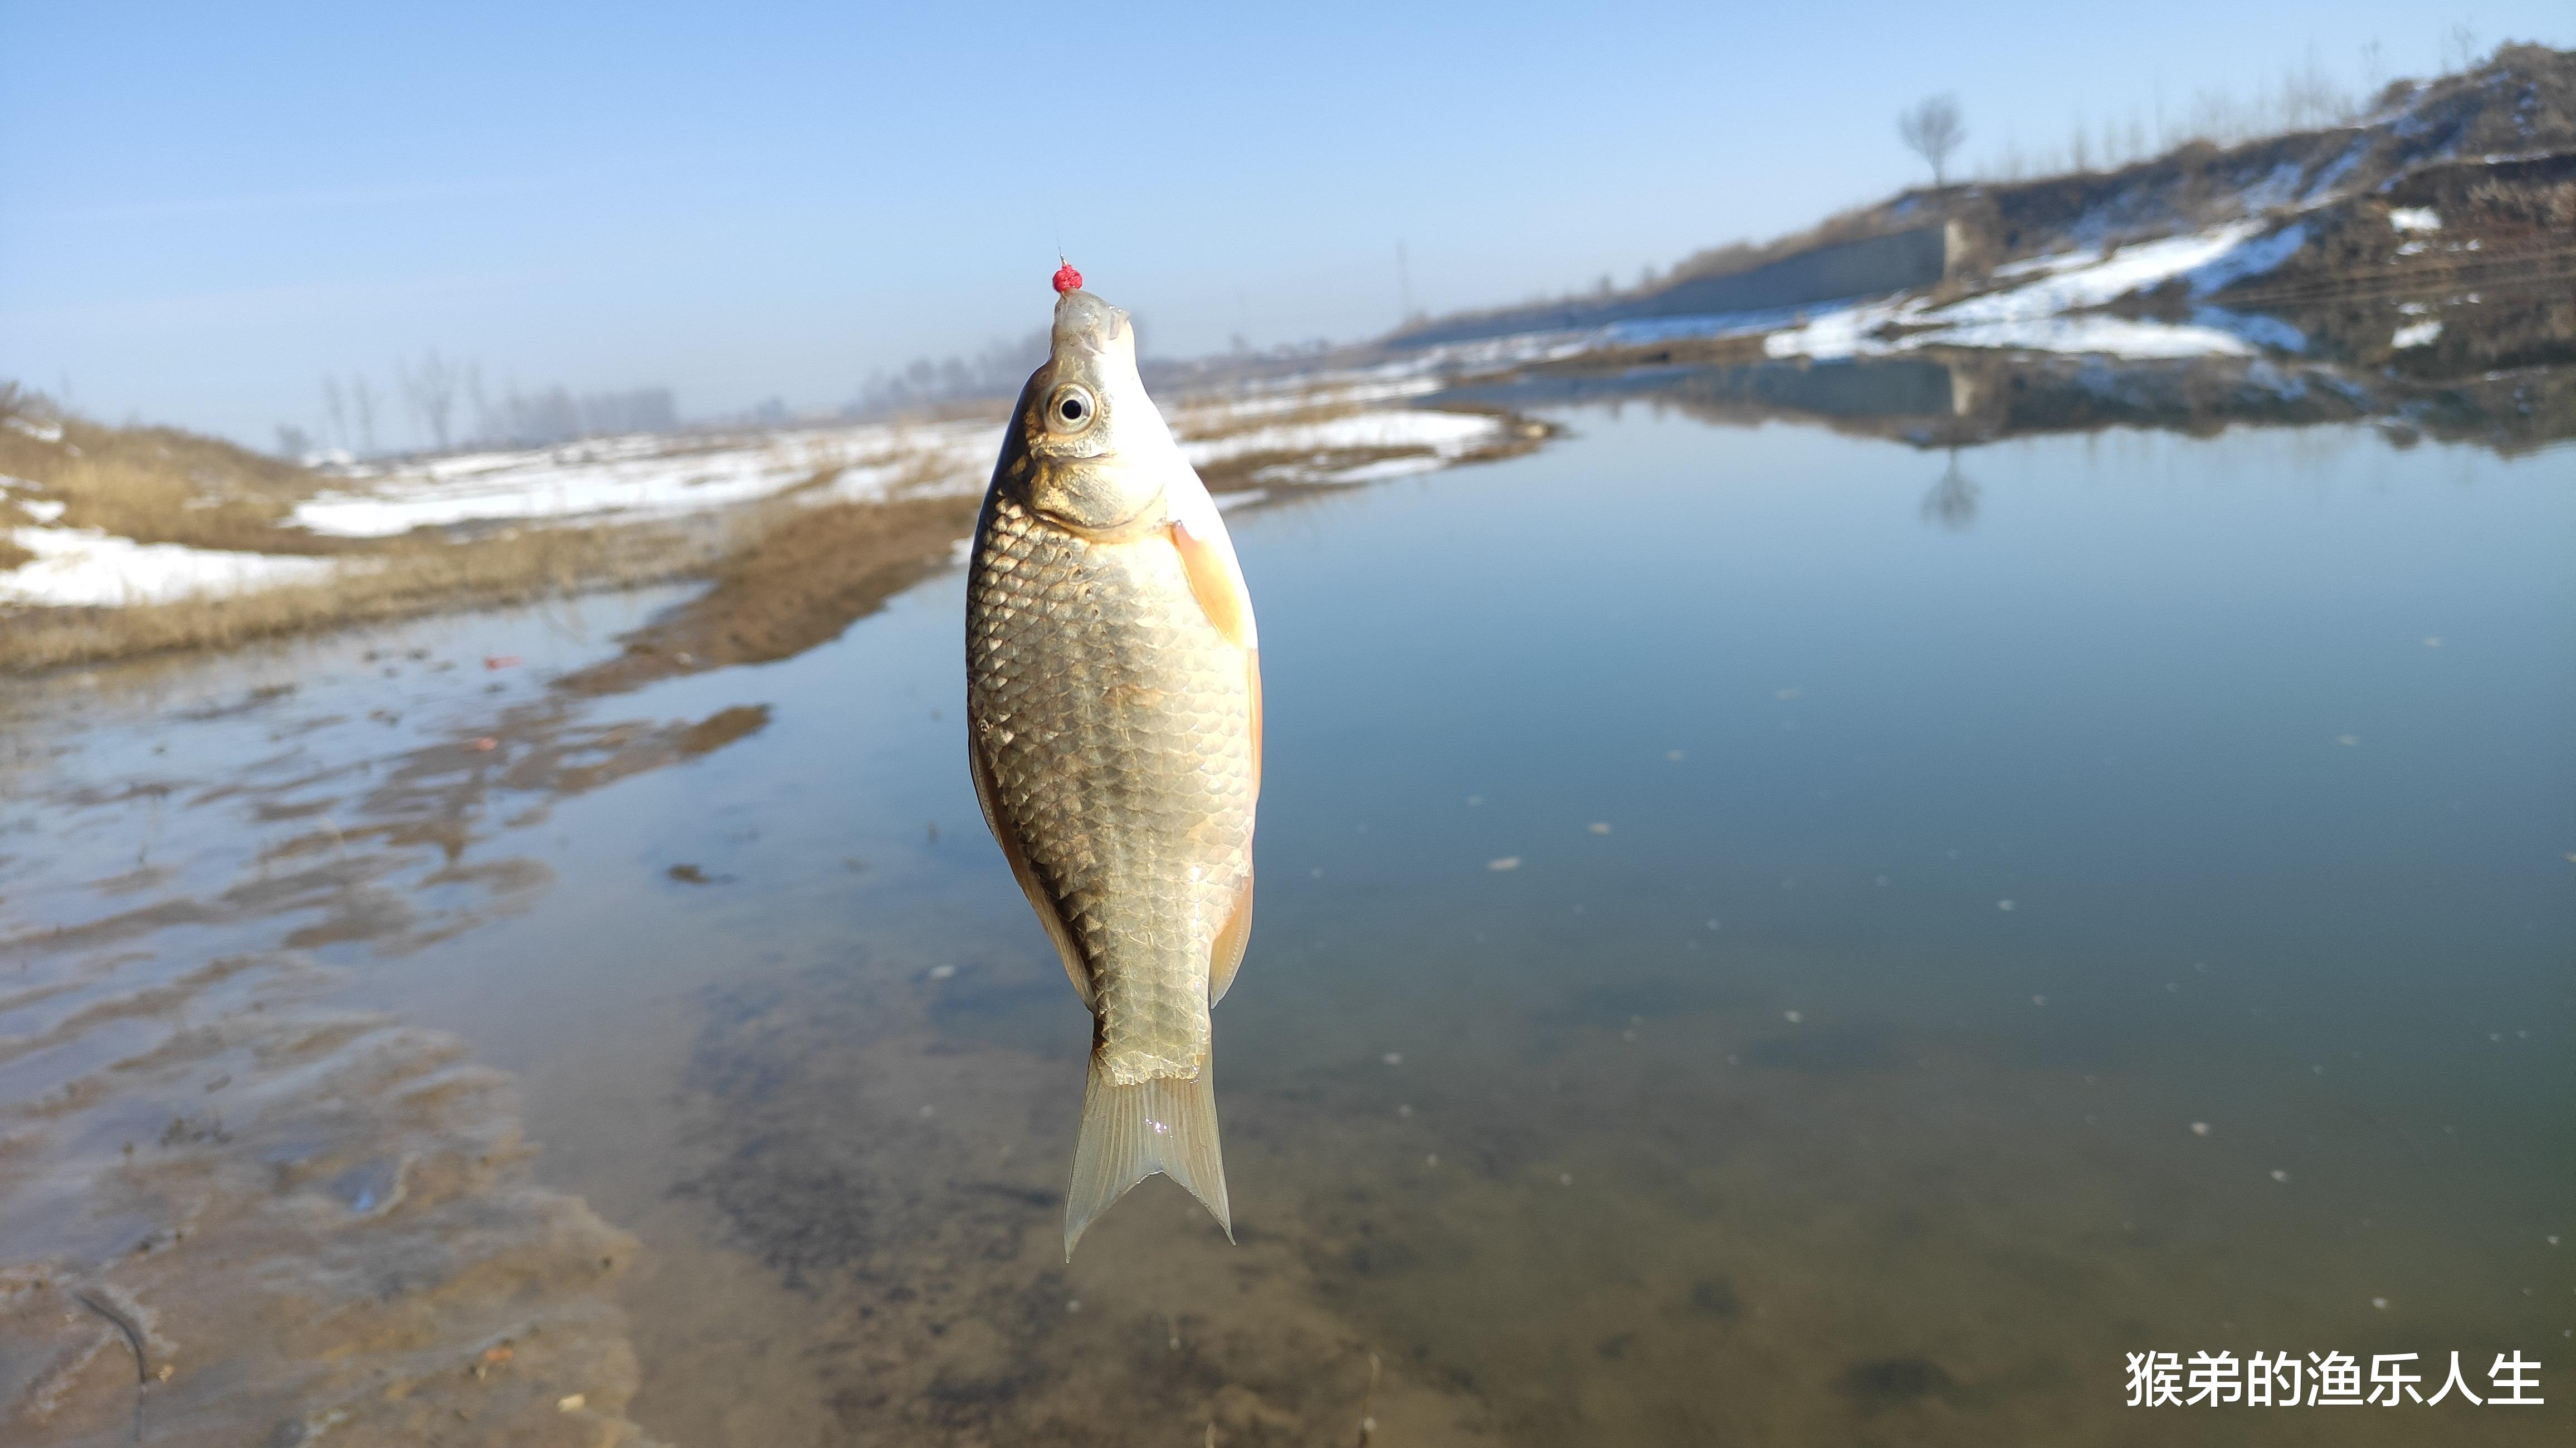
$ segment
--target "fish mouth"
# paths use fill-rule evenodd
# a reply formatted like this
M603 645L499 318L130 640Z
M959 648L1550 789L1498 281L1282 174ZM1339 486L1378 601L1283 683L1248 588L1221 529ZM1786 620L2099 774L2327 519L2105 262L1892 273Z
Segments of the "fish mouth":
M1056 305L1052 334L1052 347L1059 356L1071 349L1098 355L1108 352L1112 344L1130 335L1130 321L1128 314L1091 293L1078 289L1063 294Z

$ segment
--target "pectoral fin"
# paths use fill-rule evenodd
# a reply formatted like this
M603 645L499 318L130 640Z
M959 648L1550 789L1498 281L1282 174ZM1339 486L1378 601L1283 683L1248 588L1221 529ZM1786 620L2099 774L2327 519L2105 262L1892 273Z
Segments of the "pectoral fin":
M1249 754L1252 793L1257 803L1262 773L1263 699L1258 648L1247 651L1247 664L1249 703Z
M1258 646L1249 593L1222 522L1211 505L1205 509L1205 517L1182 516L1171 524L1171 537L1184 565L1193 594L1207 618L1231 643L1248 650Z
M1095 1007L1095 994L1085 959L1013 831L997 810L992 774L980 747L970 741L971 768L979 803L988 826L1028 900L1057 949L1068 976L1087 1010Z

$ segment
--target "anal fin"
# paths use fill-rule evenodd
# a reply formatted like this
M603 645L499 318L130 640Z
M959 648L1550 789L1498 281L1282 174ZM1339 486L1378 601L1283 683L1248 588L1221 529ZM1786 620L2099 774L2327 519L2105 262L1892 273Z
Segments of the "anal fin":
M1210 952L1209 1005L1213 1006L1223 998L1237 974L1247 948L1252 918L1254 879L1252 872L1247 870L1232 911L1216 937Z

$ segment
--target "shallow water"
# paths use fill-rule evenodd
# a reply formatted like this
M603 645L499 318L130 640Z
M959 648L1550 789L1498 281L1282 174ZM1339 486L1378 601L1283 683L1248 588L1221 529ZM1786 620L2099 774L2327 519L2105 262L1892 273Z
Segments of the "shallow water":
M221 1163L228 1142L158 1125L163 1099L79 1094L127 1054L246 1009L257 971L136 1003L148 986L239 957L316 1009L357 1012L516 1075L511 1111L543 1149L507 1185L526 1226L490 1298L552 1305L569 1361L456 1378L496 1327L415 1378L459 1399L511 1378L672 1443L1197 1442L1402 1443L2561 1441L2576 1315L2576 1105L2566 1079L2576 1018L2576 475L2565 447L2517 459L2350 429L2044 438L1943 455L1796 426L1708 426L1635 406L1561 412L1573 435L1512 462L1236 511L1233 530L1262 611L1268 735L1255 944L1215 1024L1237 1246L1167 1182L1141 1187L1061 1263L1061 1215L1088 1025L981 823L962 761L958 575L920 584L821 649L591 700L545 689L661 598L453 621L50 689L24 704L0 870L0 1032L0 1094L51 1107L0 1156L1 1257L87 1265L176 1195L166 1183L107 1228L73 1188L152 1160ZM2496 1352L2542 1360L2543 1408L2126 1408L2126 1352L2419 1352L2432 1390L2456 1349L2481 1395ZM374 1207L402 1152L346 1145L312 1180L413 1250L454 1229ZM155 1426L238 1407L174 1341ZM595 1283L549 1266L564 1236L623 1242ZM219 1304L239 1286L213 1258L149 1290Z

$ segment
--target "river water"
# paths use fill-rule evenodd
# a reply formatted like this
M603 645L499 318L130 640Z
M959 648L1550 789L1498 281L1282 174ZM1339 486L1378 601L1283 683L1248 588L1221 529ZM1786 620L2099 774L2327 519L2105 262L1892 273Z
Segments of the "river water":
M657 593L415 625L20 688L0 833L0 1311L1 1399L28 1442L122 1441L137 1413L136 1362L107 1307L143 1327L153 1441L298 1441L353 1423L415 1441L1352 1443L1407 1444L2565 1442L2575 1349L2576 453L2391 444L2366 427L2018 438L1951 456L1805 425L1710 424L1635 403L1560 409L1567 436L1515 461L1236 509L1233 532L1261 611L1268 723L1257 930L1215 1033L1236 1245L1168 1182L1140 1187L1061 1261L1061 1216L1089 1026L980 820L963 763L959 572L936 575L810 652L597 696L548 687L678 595ZM2282 1353L2414 1354L2429 1397L2456 1353L2479 1397L2498 1353L2540 1360L2541 1407L2128 1407L2130 1353Z

